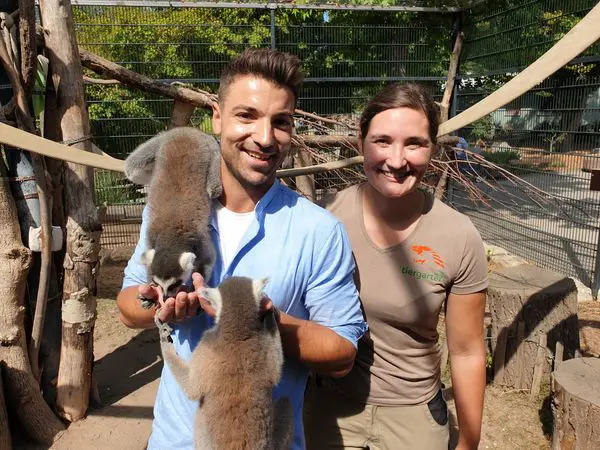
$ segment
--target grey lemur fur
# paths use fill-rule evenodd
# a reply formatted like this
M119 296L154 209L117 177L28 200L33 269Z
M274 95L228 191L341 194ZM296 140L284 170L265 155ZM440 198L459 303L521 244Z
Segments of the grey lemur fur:
M125 173L128 179L135 183L148 185L149 224L147 230L147 248L141 260L147 266L150 279L162 287L165 296L173 296L182 284L196 271L201 273L207 280L210 276L215 259L215 251L208 228L212 198L220 197L222 191L220 179L220 154L219 145L213 137L191 127L179 127L159 134L136 148L125 161ZM143 306L150 307L152 302L145 301Z
M199 402L195 423L195 445L197 450L285 450L290 448L293 434L293 414L289 398L283 397L274 402L272 398L273 387L278 384L282 373L283 355L280 335L273 310L261 312L260 305L266 280L254 280L244 277L230 277L215 289L204 288L202 294L216 310L215 325L204 333L187 364L178 356L169 341L170 327L156 319L161 335L161 349L165 362L188 397Z

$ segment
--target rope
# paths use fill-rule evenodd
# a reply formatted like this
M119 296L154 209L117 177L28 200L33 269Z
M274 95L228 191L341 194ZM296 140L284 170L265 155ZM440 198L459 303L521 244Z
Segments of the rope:
M438 136L448 134L461 128L500 108L520 96L567 64L600 38L600 2L571 30L547 52L518 75L499 89L460 114L441 124ZM60 159L65 161L118 172L124 172L124 161L102 154L96 154L71 148L67 146L26 132L0 122L0 143L27 150L53 158ZM315 166L310 166L303 169L308 169Z
M78 138L74 138L69 140L64 140L60 142L63 144L69 146L86 141L92 139L92 135L86 135Z

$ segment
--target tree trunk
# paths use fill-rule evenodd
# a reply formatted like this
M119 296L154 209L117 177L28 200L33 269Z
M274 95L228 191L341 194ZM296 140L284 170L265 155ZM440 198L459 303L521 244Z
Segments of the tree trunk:
M12 444L10 431L8 421L4 392L1 367L1 362L0 365L0 450L12 450Z
M552 382L553 394L552 409L554 417L552 450L571 449L589 449L600 448L600 391L600 360L596 358L577 358L562 363L554 373Z
M61 355L57 386L57 412L68 421L76 421L85 416L89 404L93 356L93 332L96 314L96 300L93 293L98 266L101 228L94 203L93 178L93 168L67 163L65 174L65 200L67 240L64 264L65 273L63 290ZM40 2L40 11L58 110L63 142L71 143L77 148L91 152L89 119L84 99L82 71L74 29L70 1L45 0Z
M36 381L31 373L27 351L24 329L24 293L27 274L31 258L31 252L22 245L15 207L6 179L4 163L0 161L0 209L3 213L0 217L0 285L0 320L0 361L3 361L3 380L6 387L6 395L8 402L14 406L23 427L31 438L40 443L51 444L64 427L45 402L40 392Z

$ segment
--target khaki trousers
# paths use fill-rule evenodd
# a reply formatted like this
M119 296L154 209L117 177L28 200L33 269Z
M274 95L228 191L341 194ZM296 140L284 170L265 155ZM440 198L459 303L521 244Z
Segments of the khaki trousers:
M449 430L447 408L444 400L438 397L427 404L406 406L383 406L359 404L328 387L311 385L307 394L304 410L304 424L307 450L356 449L385 450L400 450L404 449L417 450L448 450ZM445 424L442 412L441 408L445 409ZM437 422L434 415L442 424Z

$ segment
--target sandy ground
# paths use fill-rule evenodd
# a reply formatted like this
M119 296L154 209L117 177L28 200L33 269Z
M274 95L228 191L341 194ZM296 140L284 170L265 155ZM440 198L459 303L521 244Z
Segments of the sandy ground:
M131 249L119 249L104 257L98 284L98 315L95 331L95 376L103 405L92 408L87 418L72 425L51 448L57 450L92 449L96 450L143 449L151 429L152 409L162 366L157 333L153 330L129 330L119 322L115 299L120 287L124 265ZM538 400L532 401L527 393L503 390L491 385L486 388L485 408L480 449L548 449L551 429L551 415L549 407L549 386L544 386ZM581 338L583 354L600 356L600 302L580 303ZM456 424L451 386L446 377L447 388L445 393L450 405L452 424ZM27 450L44 448L28 445L14 446Z

